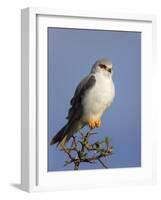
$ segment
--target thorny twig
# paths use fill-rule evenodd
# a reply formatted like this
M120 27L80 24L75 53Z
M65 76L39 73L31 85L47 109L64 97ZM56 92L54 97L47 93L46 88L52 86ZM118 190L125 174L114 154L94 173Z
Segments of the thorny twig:
M86 133L84 135L84 133L80 131L80 139L76 136L72 136L72 140L71 145L70 147L63 146L61 150L65 152L63 153L66 153L68 157L68 160L66 160L64 166L66 166L72 163L74 163L74 170L78 170L81 163L85 162L88 163L93 163L97 161L105 168L107 168L107 165L101 159L107 157L112 154L113 147L110 144L110 139L107 137L105 137L103 141L97 141L93 143L91 143L90 144L89 139L93 134L97 134L96 133L92 133L91 130Z

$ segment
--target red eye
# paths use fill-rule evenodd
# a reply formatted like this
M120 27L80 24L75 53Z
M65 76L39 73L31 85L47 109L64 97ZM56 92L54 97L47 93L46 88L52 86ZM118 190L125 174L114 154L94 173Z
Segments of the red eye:
M102 64L99 64L100 68L105 69L107 68L106 65Z

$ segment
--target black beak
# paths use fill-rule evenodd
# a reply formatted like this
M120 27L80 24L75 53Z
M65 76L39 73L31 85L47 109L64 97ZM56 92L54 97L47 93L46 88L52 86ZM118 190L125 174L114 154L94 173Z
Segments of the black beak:
M113 71L111 70L113 69L109 68L106 70L111 73Z

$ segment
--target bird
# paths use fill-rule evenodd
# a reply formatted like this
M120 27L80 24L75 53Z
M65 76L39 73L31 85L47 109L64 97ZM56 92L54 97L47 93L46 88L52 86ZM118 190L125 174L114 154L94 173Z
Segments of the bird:
M85 126L89 126L90 130L95 128L99 128L101 125L101 118L104 113L108 110L112 103L114 99L115 95L115 88L114 83L112 78L113 72L112 63L110 59L102 58L97 60L92 66L90 73L80 81L78 85L70 102L70 106L67 117L66 116L67 121L66 125L58 131L58 132L51 140L49 145L57 144L57 146L62 145L60 146L64 147L71 137Z

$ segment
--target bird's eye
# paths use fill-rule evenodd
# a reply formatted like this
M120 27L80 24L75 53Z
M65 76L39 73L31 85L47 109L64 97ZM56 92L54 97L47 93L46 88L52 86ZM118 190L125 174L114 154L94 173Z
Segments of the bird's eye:
M99 64L100 68L105 69L107 68L106 65L102 64Z

